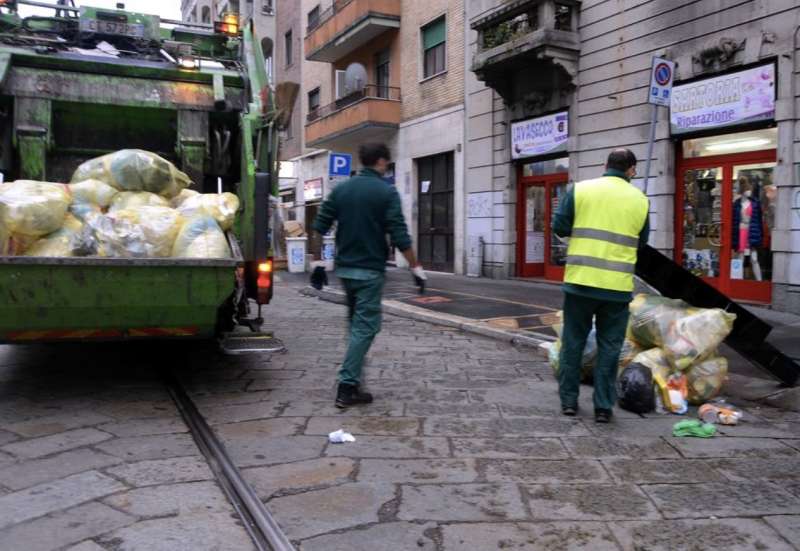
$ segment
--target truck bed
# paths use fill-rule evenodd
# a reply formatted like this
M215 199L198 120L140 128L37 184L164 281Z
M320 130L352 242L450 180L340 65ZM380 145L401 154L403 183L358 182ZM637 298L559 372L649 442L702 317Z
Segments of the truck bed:
M220 309L236 288L236 269L243 261L234 239L228 238L234 258L222 259L68 257L64 258L0 256L0 342L19 342L68 340L189 337L209 338L215 335Z

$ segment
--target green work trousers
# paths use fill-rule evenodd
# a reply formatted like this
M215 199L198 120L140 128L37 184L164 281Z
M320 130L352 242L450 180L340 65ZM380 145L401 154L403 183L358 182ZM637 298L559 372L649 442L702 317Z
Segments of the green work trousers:
M562 406L577 407L579 392L582 355L594 318L598 348L598 352L593 374L594 384L593 404L595 409L611 410L616 400L616 379L619 356L624 339L629 316L628 303L589 298L565 292L564 305L564 321L558 374L560 399Z
M364 359L375 337L381 329L381 305L382 293L385 277L382 275L371 279L355 279L345 278L341 279L346 292L349 310L350 326L349 343L345 358L339 373L339 382L354 385L360 384Z

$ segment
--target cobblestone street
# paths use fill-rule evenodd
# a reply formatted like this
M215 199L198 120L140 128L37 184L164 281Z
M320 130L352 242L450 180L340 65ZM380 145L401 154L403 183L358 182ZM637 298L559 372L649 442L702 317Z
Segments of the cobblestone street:
M676 416L638 416L618 409L614 424L596 426L591 415L591 389L584 386L579 417L571 420L559 415L556 384L548 366L535 351L429 324L388 316L371 352L366 384L376 396L375 404L342 412L333 407L334 378L345 347L345 307L302 296L284 282L278 288L266 322L288 346L281 355L224 357L203 348L195 349L180 377L200 409L286 533L301 550L340 550L649 549L784 550L800 543L800 414L750 406L744 423L708 440L669 437ZM165 549L250 549L251 542L197 449L153 366L159 362L158 348L109 346L2 348L0 424L0 549L142 550ZM355 435L356 443L329 445L326 434L341 427Z

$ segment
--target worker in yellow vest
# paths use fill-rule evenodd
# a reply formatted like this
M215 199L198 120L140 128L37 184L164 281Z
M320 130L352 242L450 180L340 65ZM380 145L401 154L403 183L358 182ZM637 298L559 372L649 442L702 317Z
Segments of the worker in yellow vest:
M597 337L598 351L594 372L594 410L596 423L608 423L611 419L613 406L616 399L616 376L618 360L624 339L629 316L628 305L632 298L633 280L638 249L647 244L649 233L648 213L649 205L646 195L629 183L636 172L636 157L629 149L615 149L608 156L605 172L601 178L577 182L565 195L553 220L553 230L556 235L569 238L564 283L564 320L558 379L562 413L570 417L577 414L582 354L594 321Z

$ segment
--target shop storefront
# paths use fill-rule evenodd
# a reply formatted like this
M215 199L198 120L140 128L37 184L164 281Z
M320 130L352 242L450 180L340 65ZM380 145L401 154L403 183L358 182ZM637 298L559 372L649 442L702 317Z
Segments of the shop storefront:
M562 280L566 255L566 245L551 233L551 223L561 198L566 191L568 180L569 160L567 156L568 120L568 111L560 111L549 115L511 123L511 156L516 163L517 179L517 246L516 255L517 275L521 277L542 277L553 280Z
M305 229L308 236L308 253L312 255L314 260L318 260L321 258L322 242L322 237L316 232L311 230L311 226L316 218L323 196L323 178L315 178L313 179L304 181L303 191L305 206Z
M768 63L708 78L682 83L674 87L670 118L671 135L677 140L676 193L676 261L734 299L767 303L771 302L773 265L771 236L775 221L777 189L772 177L776 165L777 131L774 121L776 77L774 63Z

